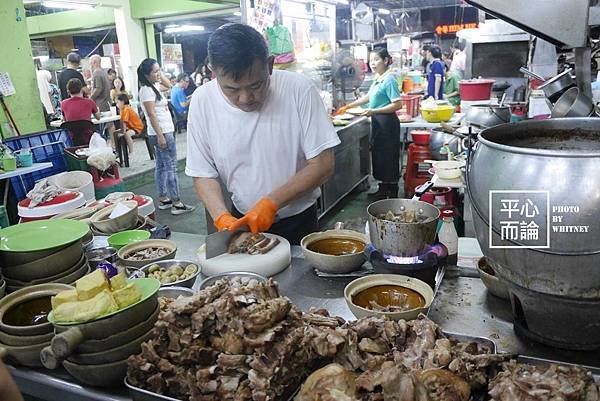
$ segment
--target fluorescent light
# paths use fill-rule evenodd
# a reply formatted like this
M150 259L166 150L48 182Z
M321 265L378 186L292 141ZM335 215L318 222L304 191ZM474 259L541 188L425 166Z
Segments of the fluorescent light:
M165 28L175 28L180 26L177 24L168 24L170 25L166 25Z
M42 4L44 7L51 8L72 9L85 10L89 10L94 9L95 5L87 3L70 2L66 2L55 0L57 1L43 1Z
M240 16L242 15L240 11L236 11L232 13L234 14L232 15L236 16Z
M383 8L379 8L378 11L380 14L389 15L391 13L390 10Z
M165 28L165 32L168 33L177 33L181 32L198 31L204 31L204 26L198 25L184 25L180 26L168 28Z

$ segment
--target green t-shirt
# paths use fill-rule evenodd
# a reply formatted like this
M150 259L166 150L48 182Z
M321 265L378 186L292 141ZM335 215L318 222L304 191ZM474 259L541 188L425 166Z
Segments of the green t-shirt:
M395 101L401 99L401 94L395 78L391 73L388 73L373 82L368 92L369 98L369 105L368 107L372 109L384 107Z
M449 73L444 81L444 94L448 94L459 91L459 77L454 73ZM451 105L456 106L460 105L461 100L460 95L456 95L447 99Z

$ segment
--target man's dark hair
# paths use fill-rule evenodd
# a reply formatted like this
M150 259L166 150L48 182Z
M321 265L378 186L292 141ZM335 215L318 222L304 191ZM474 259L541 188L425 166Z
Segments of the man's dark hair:
M67 62L79 65L81 61L81 58L79 54L74 52L72 52L67 55Z
M429 50L434 58L441 58L442 53L440 47L436 45L431 45L433 46L430 46Z
M117 94L116 100L122 101L125 105L129 105L130 104L129 97L126 93L122 93L118 95Z
M189 77L187 73L181 73L177 76L176 81L176 82L180 82L185 80L188 79L189 81Z
M267 44L265 40L261 34L250 26L238 23L230 23L222 26L215 31L211 36L208 43L208 56L213 69L220 69L227 75L231 75L236 81L248 72L255 60L266 63L269 55Z
M73 95L77 94L81 91L83 86L81 80L78 78L71 78L67 83L66 87L69 94Z

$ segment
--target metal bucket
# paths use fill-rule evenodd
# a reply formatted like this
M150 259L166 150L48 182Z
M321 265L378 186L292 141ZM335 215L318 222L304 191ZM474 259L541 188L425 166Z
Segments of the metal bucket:
M423 252L426 247L434 242L436 233L437 223L440 213L437 207L422 201L405 199L387 199L372 203L367 207L370 239L376 249L387 254L402 256L416 256ZM414 211L418 219L417 223L405 223L382 219L380 215L385 215L389 210L396 215L407 212Z

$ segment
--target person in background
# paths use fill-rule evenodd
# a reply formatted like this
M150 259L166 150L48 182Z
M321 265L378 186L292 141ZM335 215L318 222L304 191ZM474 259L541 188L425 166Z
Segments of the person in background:
M47 117L47 121L61 119L60 97L58 87L51 83L52 74L46 70L37 70L36 73L37 83L41 101L44 106L44 110Z
M282 236L293 244L298 244L305 235L318 230L316 201L320 193L320 187L334 171L334 149L340 142L316 88L305 75L297 73L273 69L274 58L269 53L265 38L251 26L231 22L218 28L209 39L208 47L211 69L217 77L194 92L188 116L186 174L193 178L196 190L219 231L227 230L234 231L247 226L251 232L268 232ZM228 208L222 195L221 182L232 195L233 207Z
M444 89L444 93L443 98L447 100L451 105L456 107L460 106L461 99L459 89L459 81L460 79L457 74L453 72L448 68L445 69Z
M85 81L83 75L78 71L81 62L81 58L79 54L74 52L72 52L67 55L67 67L59 73L58 78L58 85L60 90L61 100L69 99L69 95L67 89L67 83L70 79L75 78L79 79L85 88Z
M122 94L126 95L131 100L133 96L126 89L123 81L122 78L118 77L113 80L113 87L110 92L110 95L112 103L115 104L118 95Z
M199 64L192 74L191 73L191 77L196 85L200 87L202 79L204 76L203 72L204 66L203 64Z
M421 56L422 57L420 66L423 72L426 76L429 72L429 68L428 70L429 65L429 61L427 55L427 53L430 47L430 45L425 45L421 48L420 52Z
M187 74L183 73L178 75L176 79L176 84L171 88L171 92L170 101L177 114L179 118L187 119L187 117L190 101L186 96L185 91L189 85L189 77Z
M110 82L113 82L118 76L118 75L115 69L110 68L106 71Z
M443 61L441 59L441 49L436 45L431 45L427 51L427 57L430 63L429 68L428 80L427 97L432 97L436 100L440 100L443 99L444 82L445 69Z
M92 71L92 90L90 98L95 101L100 112L106 112L110 111L110 92L112 85L109 77L106 71L101 66L101 57L98 55L92 55L89 60ZM109 142L114 150L116 146L116 142L114 136L115 127L112 122L105 125L109 134Z
M81 82L78 78L73 78L67 82L67 89L69 93L70 97L61 102L61 105L64 121L91 120L91 116L94 115L98 120L100 117L100 113L95 102L92 100L84 97L83 92L83 86ZM75 138L72 132L70 133L71 137L76 145L88 145L93 133L93 129L87 132L84 132L82 137Z
M398 196L398 183L400 176L400 122L395 112L402 107L401 94L396 80L389 68L392 62L392 58L385 47L372 50L370 57L370 68L376 75L367 95L341 108L338 112L342 113L351 108L368 103L368 109L362 114L371 117L371 144L373 175L375 179L381 181L378 191L367 196L380 199Z
M450 70L456 74L460 79L464 79L464 74L466 67L466 53L462 50L460 44L456 44L454 47L453 52L452 62L450 66Z
M125 93L119 93L116 98L116 104L120 112L120 118L122 125L122 129L128 146L129 154L133 154L134 149L132 136L140 134L143 131L144 125L140 118L130 105L129 96Z
M0 400L5 401L22 401L24 400L18 388L11 375L7 369L5 364L0 360Z
M159 90L159 85L170 88L170 82L162 72L156 60L147 57L140 65L137 70L138 79L140 84L139 99L142 105L148 126L148 132L149 138L155 149L156 159L155 176L159 197L159 209L164 210L170 208L173 215L178 215L191 212L196 208L185 204L180 200L176 145L173 122L168 109L168 101Z

